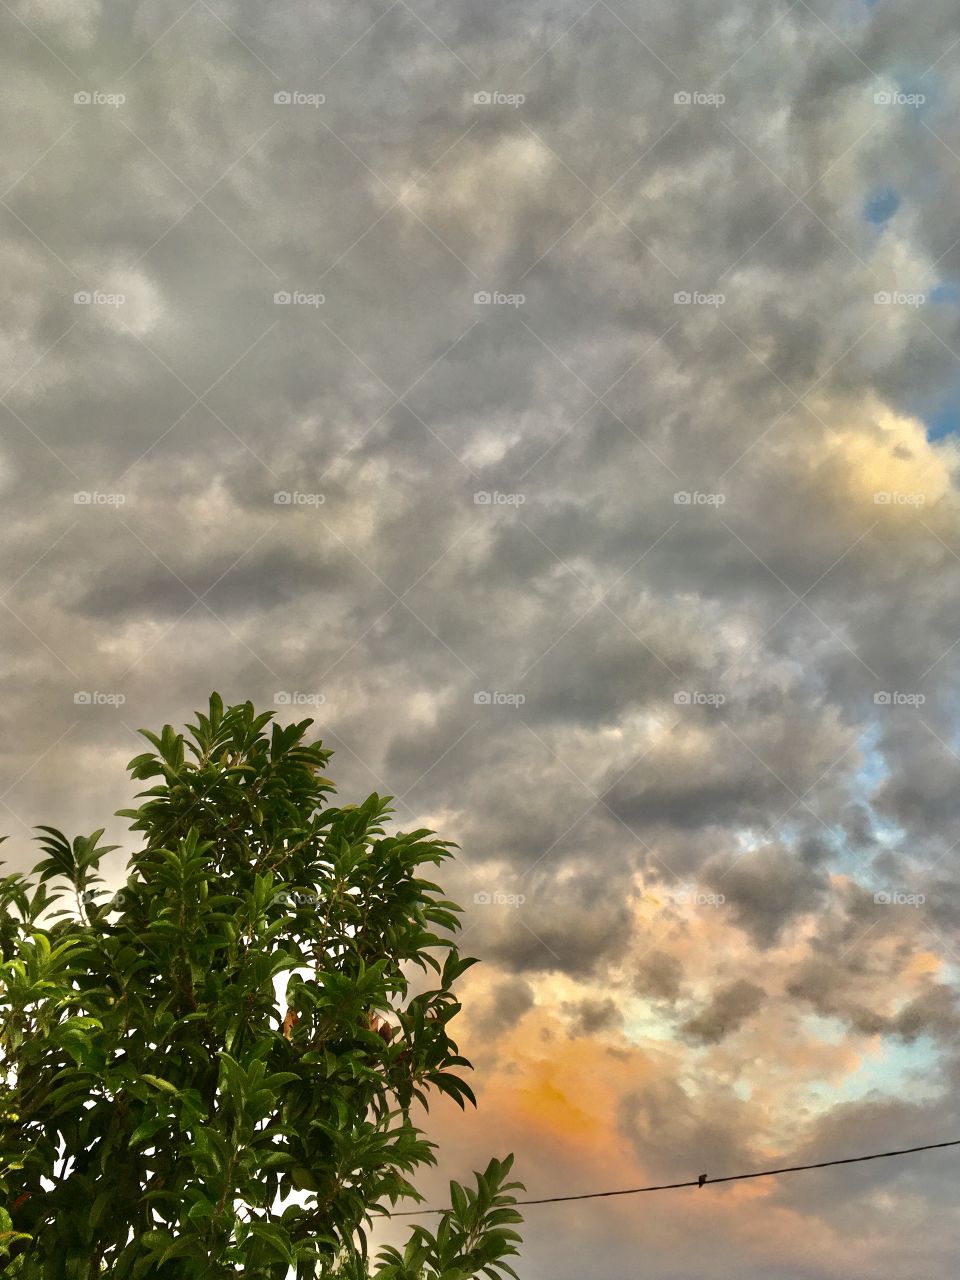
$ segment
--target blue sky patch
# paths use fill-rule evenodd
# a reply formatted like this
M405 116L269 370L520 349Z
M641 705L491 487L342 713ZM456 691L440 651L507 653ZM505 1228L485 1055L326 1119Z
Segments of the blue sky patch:
M931 415L926 416L927 436L929 440L934 441L942 439L949 435L960 433L960 396L951 396Z
M863 212L866 220L875 225L884 225L896 212L900 205L900 197L897 191L888 185L876 189L870 193L865 203Z

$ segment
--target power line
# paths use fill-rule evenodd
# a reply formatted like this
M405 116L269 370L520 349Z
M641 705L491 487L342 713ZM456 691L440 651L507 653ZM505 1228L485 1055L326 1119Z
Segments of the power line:
M693 1187L780 1175L786 1173L856 1163L938 1149L960 1145L960 1139L944 1142L814 1163L711 1178L706 1175L687 1181L633 1188L515 1201L518 1206L540 1205L549 1203L577 1201ZM447 1212L442 1209L419 1209L390 1214L390 1217L410 1216Z

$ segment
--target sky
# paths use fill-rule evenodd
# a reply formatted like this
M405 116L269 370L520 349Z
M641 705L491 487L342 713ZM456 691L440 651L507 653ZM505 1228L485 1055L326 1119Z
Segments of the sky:
M401 829L427 825L461 846L445 886L466 907L463 948L483 961L462 980L461 1048L474 1060L478 1113L431 1112L441 1165L421 1185L439 1203L447 1181L512 1150L531 1197L592 1191L827 1159L960 1137L960 799L960 503L960 15L953 0L594 0L390 0L104 4L97 0L2 0L4 133L0 247L6 294L0 341L0 493L3 503L0 819L9 869L32 865L36 823L131 841L115 810L130 803L137 728L184 723L214 689L293 719L314 715L344 802L391 793ZM528 1210L520 1280L641 1275L656 1280L871 1280L878 1275L952 1278L960 1249L952 1152L726 1186Z

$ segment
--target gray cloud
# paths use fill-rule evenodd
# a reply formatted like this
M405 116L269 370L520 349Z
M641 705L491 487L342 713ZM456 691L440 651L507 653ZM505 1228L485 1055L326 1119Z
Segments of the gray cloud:
M513 1028L517 1023L534 1005L534 992L530 984L522 979L516 980L510 979L496 983L491 992L488 1007L478 1016L473 1017L478 1033L484 1036L494 1038Z
M635 974L634 985L636 992L641 995L648 995L656 999L673 1000L679 995L682 979L682 967L677 957L653 950L643 957Z
M763 1004L765 993L762 987L745 980L740 980L719 988L712 994L708 1003L680 1027L680 1033L694 1043L714 1044L737 1031Z
M572 1037L589 1036L618 1027L622 1016L617 1004L611 997L600 999L586 999L566 1007L566 1012L573 1017L569 1033Z

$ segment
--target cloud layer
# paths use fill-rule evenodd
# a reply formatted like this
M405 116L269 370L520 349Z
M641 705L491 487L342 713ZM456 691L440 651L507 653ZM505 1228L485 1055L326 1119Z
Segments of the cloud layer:
M12 0L3 17L8 118L0 259L8 285L0 471L5 514L2 797L10 864L28 866L35 822L90 831L127 800L136 727L183 722L211 689L318 720L342 794L393 793L400 824L431 824L463 848L448 888L468 906L466 947L485 961L465 981L464 1046L478 1064L479 1117L438 1121L444 1179L496 1149L513 1149L532 1195L592 1190L907 1145L957 1133L958 802L960 255L960 22L954 5L830 0L578 4L292 3L277 11L237 0L132 7ZM524 1280L637 1270L656 1278L952 1276L958 1247L945 1181L950 1155L665 1197L530 1210Z

